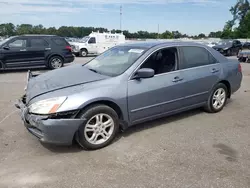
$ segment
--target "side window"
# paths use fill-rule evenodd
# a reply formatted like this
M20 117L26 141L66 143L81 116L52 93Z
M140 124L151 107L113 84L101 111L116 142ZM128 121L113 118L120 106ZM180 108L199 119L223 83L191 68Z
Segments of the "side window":
M88 42L90 44L95 44L96 42L96 38L95 37L91 37Z
M46 47L50 45L43 39L35 38L34 38L32 39L30 39L30 43L31 47Z
M144 62L140 68L150 68L154 70L155 71L155 75L160 74L166 73L168 72L175 71L177 66L176 67L177 59L177 49L175 48L165 48L167 49L162 49L155 52Z
M65 39L61 38L53 38L52 40L56 45L61 46L65 46L69 45L67 41Z
M18 40L14 40L14 41L9 43L8 46L11 48L23 48L27 47L27 40L25 39L16 39Z
M215 58L204 48L200 47L195 47L189 46L191 47L181 47L182 55L182 61L180 65L180 69L184 69L196 67L203 66L216 63L217 62Z

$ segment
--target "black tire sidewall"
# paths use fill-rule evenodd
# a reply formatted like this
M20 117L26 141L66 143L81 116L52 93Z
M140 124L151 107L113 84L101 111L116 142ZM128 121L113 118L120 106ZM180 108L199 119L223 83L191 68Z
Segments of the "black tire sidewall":
M207 105L209 106L206 108L210 111L208 112L215 113L219 112L223 109L227 102L228 90L225 84L221 83L220 83L216 85L213 89L209 97L208 103ZM213 106L213 98L214 94L219 88L223 88L225 90L226 94L226 98L224 103L222 107L218 109L215 109Z
M104 105L95 105L91 107L90 107L82 112L80 113L78 117L82 119L86 119L86 122L82 125L80 126L78 131L77 134L77 140L80 146L85 149L90 150L100 149L107 146L108 145L113 141L117 134L119 129L119 118L117 114L113 109L108 106ZM92 144L87 141L84 135L84 130L87 123L92 117L101 113L103 113L108 115L113 119L114 123L114 130L110 138L105 142L101 144L97 145Z
M49 59L48 67L53 70L54 69L55 69L51 64L52 60L55 58L59 58L61 60L62 64L60 68L62 68L64 64L63 59L59 56L54 56Z

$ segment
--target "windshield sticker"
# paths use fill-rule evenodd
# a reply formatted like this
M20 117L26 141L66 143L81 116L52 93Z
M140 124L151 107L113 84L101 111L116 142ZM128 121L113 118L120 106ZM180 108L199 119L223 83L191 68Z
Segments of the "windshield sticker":
M131 49L127 52L134 53L141 53L145 50L139 49Z

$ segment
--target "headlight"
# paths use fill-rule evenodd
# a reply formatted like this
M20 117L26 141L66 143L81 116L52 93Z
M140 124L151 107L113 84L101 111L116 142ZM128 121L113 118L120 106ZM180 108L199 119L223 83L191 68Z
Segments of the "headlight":
M75 46L76 49L79 50L79 46Z
M39 101L34 103L29 106L29 112L31 113L44 115L56 113L60 106L64 103L67 98L68 97L55 97L57 98L52 98L44 100Z

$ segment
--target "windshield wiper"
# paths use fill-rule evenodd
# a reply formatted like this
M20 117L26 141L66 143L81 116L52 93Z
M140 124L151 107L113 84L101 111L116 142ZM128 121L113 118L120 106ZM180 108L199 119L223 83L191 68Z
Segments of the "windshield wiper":
M91 71L96 73L100 73L96 70L91 68L87 68Z

